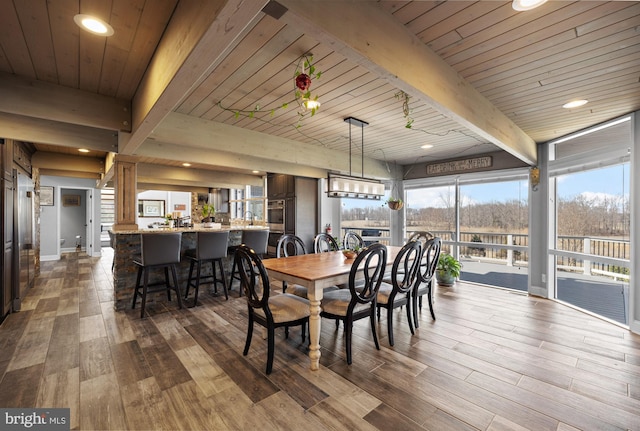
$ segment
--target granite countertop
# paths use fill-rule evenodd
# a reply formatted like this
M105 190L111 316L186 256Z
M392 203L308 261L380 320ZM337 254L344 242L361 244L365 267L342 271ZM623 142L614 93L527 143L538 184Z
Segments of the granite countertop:
M135 230L109 231L114 234L129 234L152 233L175 232L207 232L219 230L238 231L251 229L254 230L268 230L268 226L258 225L249 226L235 225L223 225L219 228L190 227L176 228L147 228Z

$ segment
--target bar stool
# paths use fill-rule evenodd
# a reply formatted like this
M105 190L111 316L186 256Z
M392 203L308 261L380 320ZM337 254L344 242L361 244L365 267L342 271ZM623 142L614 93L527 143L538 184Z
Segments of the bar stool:
M149 233L140 235L141 247L141 256L140 260L134 260L134 264L138 267L137 279L133 298L132 309L135 309L137 296L141 294L141 317L143 319L146 302L147 293L152 293L164 290L167 291L168 300L171 301L171 290L175 290L178 301L179 307L182 308L182 304L176 270L176 264L180 263L180 257L182 233L178 232L170 233ZM149 284L149 271L156 268L164 268L165 281ZM169 280L169 269L171 269L173 281L173 287ZM151 290L148 288L158 286L158 288ZM141 286L141 280L144 275L144 281Z
M229 231L214 231L210 232L196 232L196 249L186 250L185 257L190 260L190 265L189 274L186 287L185 300L188 296L190 286L195 287L194 306L197 305L197 301L200 284L213 284L216 294L218 283L222 283L225 297L228 301L227 283L222 261L227 255L227 248ZM202 265L207 262L211 263L212 276L201 276ZM216 264L217 262L220 273L220 279L217 275ZM196 272L195 280L193 280L193 272L195 266Z
M269 230L263 229L255 230L243 230L242 232L241 245L245 245L249 248L254 250L257 255L261 258L266 254L268 241ZM233 281L234 279L241 280L239 273L236 269L237 268L235 259L234 257L229 285L229 289L232 290ZM239 296L242 296L242 286L239 289ZM234 254L237 247L233 247Z

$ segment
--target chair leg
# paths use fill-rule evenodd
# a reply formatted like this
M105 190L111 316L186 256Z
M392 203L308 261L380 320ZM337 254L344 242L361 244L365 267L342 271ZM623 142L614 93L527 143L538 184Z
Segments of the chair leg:
M197 302L201 277L201 268L202 264L200 260L198 260L196 266L196 281L195 286L194 303L194 307L197 306Z
M253 317L252 312L253 311L249 310L249 315L248 324L247 335L243 352L243 354L245 357L248 353L250 346L252 338L253 328Z
M393 307L391 304L387 309L387 317L388 337L390 346L394 346L393 327ZM380 310L380 308L378 308L378 313Z
M415 330L413 325L412 312L413 312L412 307L412 298L408 296L407 301L408 301L406 305L407 317L409 327L412 335L415 335Z
M169 270L167 266L165 266L164 269L165 277L165 281L167 293L168 301L171 301L171 291L169 279Z
M419 328L419 321L417 313L419 297L418 295L417 288L412 294L411 308L412 308L413 319L414 325L416 329Z
M266 374L271 374L273 365L274 358L275 342L275 333L274 329L271 325L267 330L268 334L268 354L266 370Z
M380 350L380 347L377 335L377 333L375 321L375 308L372 308L370 314L370 321L372 329L372 332L374 340L375 345L377 350ZM372 307L375 307L375 304L372 304Z
M432 295L432 285L429 286L428 295L428 303L431 315L433 320L436 320L435 314L434 313Z
M229 282L228 284L229 290L232 290L233 288L234 275L236 270L236 262L234 257L233 261L231 273L229 278ZM240 295L241 293L241 287L240 285L239 289Z
M227 285L226 276L224 272L224 268L221 259L217 259L211 262L213 266L212 270L214 279L214 284L217 290L217 283L220 282L222 283L225 296L225 299L228 300L228 289ZM221 280L218 280L216 270L216 261L218 264L219 270L220 272Z
M180 288L178 282L176 269L174 264L170 265L171 269L174 286L175 289L178 302L179 308L182 308L182 300L180 292Z
M135 288L133 298L132 309L135 309L135 305L137 300L138 292L138 291L141 286L140 284L142 272L143 272L143 268L139 266L138 270Z
M149 276L149 272L146 268L144 271L144 280L142 297L141 308L141 320L144 316L144 313L146 304L146 300L148 287Z
M190 264L189 273L186 286L185 299L189 298L188 297L189 291L192 281L193 271L195 263L195 261L191 259Z
M344 321L345 331L345 340L346 348L347 364L350 365L352 364L352 339L353 321L349 319Z
M305 340L306 335L307 321L304 321L302 324L301 332L302 332L301 336L302 340L303 343Z

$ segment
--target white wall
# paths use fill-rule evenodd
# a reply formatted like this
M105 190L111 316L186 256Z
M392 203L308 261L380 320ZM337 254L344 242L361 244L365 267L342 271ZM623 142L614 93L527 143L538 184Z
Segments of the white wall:
M191 213L191 192L185 192L163 191L155 190L149 190L138 193L138 200L165 200L165 211L170 214L177 211L181 212L183 217L189 216ZM165 217L139 217L136 214L136 222L141 229L146 229L150 224L157 223L165 223ZM176 210L176 205L185 205L185 210Z
M54 206L41 206L40 222L40 257L41 261L60 259L61 253L60 239L61 231L61 223L65 223L61 218L61 210L62 206L61 195L61 189L73 189L82 190L81 198L85 200L87 195L86 191L90 191L90 197L85 204L89 206L91 219L86 221L88 225L89 235L83 232L83 247L90 256L101 256L100 233L101 199L100 190L95 188L96 181L91 179L85 179L49 176L43 175L40 179L40 186L54 186ZM71 245L75 248L75 243Z

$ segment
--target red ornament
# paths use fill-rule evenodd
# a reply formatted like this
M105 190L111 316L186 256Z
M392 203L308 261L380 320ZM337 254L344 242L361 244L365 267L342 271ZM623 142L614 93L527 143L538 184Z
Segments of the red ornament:
M311 84L311 79L308 74L301 73L303 74L299 74L296 78L295 81L297 88L301 90L301 91L305 91L309 89Z

